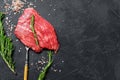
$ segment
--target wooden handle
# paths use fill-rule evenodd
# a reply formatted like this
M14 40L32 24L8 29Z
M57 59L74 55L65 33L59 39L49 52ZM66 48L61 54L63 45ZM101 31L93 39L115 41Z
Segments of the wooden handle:
M24 69L24 80L28 80L28 64L25 64Z

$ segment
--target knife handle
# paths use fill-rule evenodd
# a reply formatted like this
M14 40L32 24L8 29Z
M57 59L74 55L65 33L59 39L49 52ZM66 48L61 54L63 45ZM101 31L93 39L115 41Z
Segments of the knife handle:
M28 64L25 64L24 69L24 80L28 80Z

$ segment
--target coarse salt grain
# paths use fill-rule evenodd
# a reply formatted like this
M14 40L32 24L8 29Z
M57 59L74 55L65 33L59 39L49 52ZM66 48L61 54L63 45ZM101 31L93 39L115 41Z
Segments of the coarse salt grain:
M58 70L58 72L62 72L62 70Z
M56 9L52 9L55 11L56 11Z
M42 61L38 61L38 64L43 64Z
M63 59L62 62L63 63L64 63Z
M49 12L48 16L52 15L50 14Z
M19 11L23 6L24 8L24 2L23 2L20 0L12 0L12 10L16 12Z
M33 66L33 62L29 65Z
M55 72L57 72L57 69L52 70Z
M8 20L8 17L4 18L7 20Z
M19 39L16 39L16 43L18 40Z
M21 52L21 50L18 50L18 52Z

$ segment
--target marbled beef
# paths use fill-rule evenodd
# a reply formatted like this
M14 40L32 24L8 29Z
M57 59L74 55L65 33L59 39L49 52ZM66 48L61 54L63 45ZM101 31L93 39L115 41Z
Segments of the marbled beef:
M39 15L37 11L32 8L26 8L23 13L18 20L18 22L14 32L17 38L19 38L22 43L32 49L37 52L40 52L43 48L57 51L59 47L59 45L55 31L54 27L45 19L41 16ZM33 16L34 14L34 27L37 37L39 44L40 45L36 45L35 38L34 40L34 35L30 28L31 17Z

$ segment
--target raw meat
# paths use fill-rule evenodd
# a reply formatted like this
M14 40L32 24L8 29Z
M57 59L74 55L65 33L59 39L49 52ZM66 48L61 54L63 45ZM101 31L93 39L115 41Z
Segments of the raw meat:
M57 51L59 47L59 45L56 34L54 27L46 20L41 16L39 15L37 11L32 8L26 8L23 13L19 19L16 27L14 32L17 38L19 38L22 43L30 48L32 48L34 51L39 52L43 49L45 49L43 48L53 50ZM39 44L40 45L36 45L36 42L35 41L33 32L31 31L30 24L31 18L34 14L34 27L37 37Z

